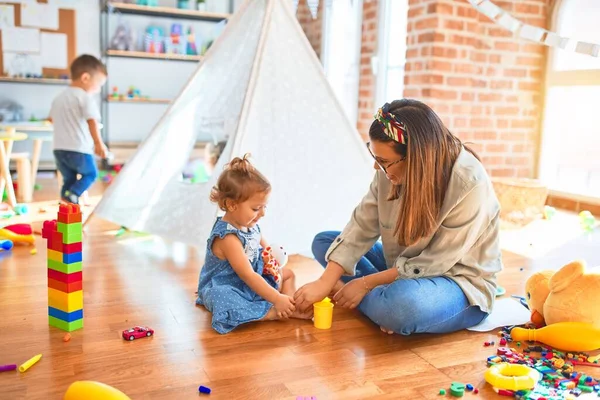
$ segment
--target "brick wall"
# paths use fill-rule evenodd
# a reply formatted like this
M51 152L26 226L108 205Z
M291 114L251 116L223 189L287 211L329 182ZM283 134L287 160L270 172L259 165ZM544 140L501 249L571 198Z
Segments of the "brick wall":
M534 175L542 107L542 84L546 50L544 46L514 39L504 30L472 8L465 0L410 0L408 31L408 46L404 96L420 99L430 105L441 116L448 127L464 141L474 142L474 149L478 152L492 176L529 177ZM547 29L548 0L515 0L494 2L524 22Z
M377 108L374 103L376 92L376 81L372 72L371 61L371 57L375 56L377 52L378 26L378 1L368 0L364 0L363 5L362 40L361 48L359 90L359 99L357 128L361 135L366 139L368 136L368 130L373 120L373 116Z
M298 5L297 14L297 18L314 50L319 58L321 58L321 43L323 19L322 21L324 0L319 1L319 8L317 18L313 19L312 15L308 6L306 0L300 0Z

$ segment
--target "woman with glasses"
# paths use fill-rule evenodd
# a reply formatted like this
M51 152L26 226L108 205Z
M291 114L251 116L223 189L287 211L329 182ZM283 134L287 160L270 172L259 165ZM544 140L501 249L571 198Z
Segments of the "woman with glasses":
M499 204L487 173L475 154L447 129L432 109L419 101L403 99L385 105L378 111L370 128L368 148L374 158L375 176L368 192L354 211L349 222L342 232L334 231L318 233L313 242L313 254L326 269L319 279L300 288L295 295L296 307L304 312L326 296L332 297L338 307L357 308L385 332L407 335L414 333L442 333L456 331L477 325L489 315L494 303L497 273L503 269L499 244Z

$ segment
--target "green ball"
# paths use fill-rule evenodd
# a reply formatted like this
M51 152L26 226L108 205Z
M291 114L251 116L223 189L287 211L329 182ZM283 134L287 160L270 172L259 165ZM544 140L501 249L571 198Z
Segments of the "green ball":
M446 395L446 390L444 389L440 389L439 394L442 395Z

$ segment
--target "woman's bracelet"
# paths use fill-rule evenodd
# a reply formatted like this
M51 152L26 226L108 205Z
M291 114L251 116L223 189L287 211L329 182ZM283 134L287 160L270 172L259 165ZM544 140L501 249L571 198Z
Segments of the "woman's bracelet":
M365 288L368 291L366 292L370 292L371 289L368 286L366 282L365 276L362 277L362 278Z

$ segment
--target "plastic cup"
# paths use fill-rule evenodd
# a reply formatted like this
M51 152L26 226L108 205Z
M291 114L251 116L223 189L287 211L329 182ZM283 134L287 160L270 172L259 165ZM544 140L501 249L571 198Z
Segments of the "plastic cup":
M320 329L330 329L332 325L333 312L334 304L329 301L324 300L320 302L314 303L314 324L315 328Z

